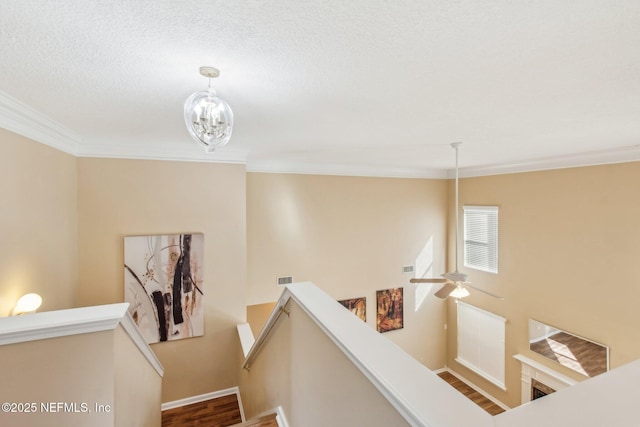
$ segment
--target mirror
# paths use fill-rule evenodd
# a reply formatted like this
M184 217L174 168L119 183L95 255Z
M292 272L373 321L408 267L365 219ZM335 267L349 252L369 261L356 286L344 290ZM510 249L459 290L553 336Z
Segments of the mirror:
M546 324L530 319L529 324L529 342L531 350L545 357L586 376L591 377L609 371L609 348L605 346Z

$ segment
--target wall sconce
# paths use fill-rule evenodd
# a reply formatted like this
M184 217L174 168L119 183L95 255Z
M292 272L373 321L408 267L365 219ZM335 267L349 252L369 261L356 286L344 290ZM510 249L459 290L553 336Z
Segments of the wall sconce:
M187 99L184 105L184 117L186 126L190 135L199 143L204 146L206 152L213 152L216 147L220 147L226 145L230 139L233 125L233 112L227 103L216 95L215 89L211 87L211 79L219 76L219 70L213 67L204 66L199 69L201 75L209 79L208 89L194 93Z
M42 303L42 299L39 294L33 293L29 293L24 295L17 301L16 305L13 310L12 316L20 315L28 313L33 313L39 308Z

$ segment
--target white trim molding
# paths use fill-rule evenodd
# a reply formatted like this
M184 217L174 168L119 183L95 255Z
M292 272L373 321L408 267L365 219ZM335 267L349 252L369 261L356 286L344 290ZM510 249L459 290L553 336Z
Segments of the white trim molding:
M640 161L640 144L620 147L613 149L601 150L567 155L550 157L514 162L474 167L461 168L459 172L460 177L472 177L518 173L591 166L620 163L626 163ZM454 172L450 171L447 177L452 178Z
M154 141L153 145L128 144L127 141L101 141L99 137L87 140L51 118L4 92L0 90L0 127L72 155L82 157L114 158L244 164L248 172L326 175L438 179L447 179L453 177L455 171L446 169L345 164L292 160L279 160L277 153L274 158L261 158L257 155L253 155L247 150L228 148L208 154L189 143L189 139L185 132L184 145L178 144L173 141ZM527 172L640 161L640 144L610 149L473 167L460 168L460 177L469 177Z
M164 373L164 369L135 324L128 312L128 303L112 304L27 314L18 316L0 318L0 345L8 345L44 339L61 337L80 334L113 330L120 324L137 347L161 377Z
M167 402L161 404L161 410L163 411L176 408L206 401L235 394L237 396L242 422L246 421L240 394L238 386L226 389L189 397L173 401Z
M532 378L550 387L556 391L576 384L579 382L572 379L521 354L516 354L513 357L522 363L521 380L521 403L523 404L531 401L531 390Z
M246 152L242 150L238 150L231 147L218 150L212 153L207 153L187 136L184 143L180 144L170 140L155 141L156 144L127 143L127 141L111 142L85 142L78 145L76 157L103 158L130 159L176 161L207 163L245 164Z
M349 176L368 177L405 178L436 179L447 179L447 171L443 169L411 168L380 166L367 165L339 164L303 162L271 160L261 160L253 159L249 156L247 160L247 172L260 173L272 173L314 175Z
M248 354L255 341L255 338L251 329L249 323L237 324L237 329L243 352L245 358Z
M25 315L0 318L0 345L5 345L37 340L108 330L114 330L127 313L128 303L114 304L26 314Z
M147 342L145 338L133 319L131 315L127 310L119 323L127 333L137 347L161 377L164 373L164 369L161 363Z
M14 98L0 90L0 127L72 155L77 155L79 146L81 142L80 138L74 133L57 122Z
M289 425L285 415L284 412L283 408L279 405L276 409L276 420L278 424L279 427L289 427Z

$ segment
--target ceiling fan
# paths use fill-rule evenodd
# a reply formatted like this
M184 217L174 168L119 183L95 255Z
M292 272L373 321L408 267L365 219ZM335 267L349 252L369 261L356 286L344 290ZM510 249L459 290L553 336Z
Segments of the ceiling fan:
M450 296L456 298L463 298L469 295L468 287L481 292L498 299L502 300L504 298L484 290L471 285L467 280L467 275L458 271L458 231L459 225L458 214L458 149L462 142L457 142L450 144L456 153L455 180L455 215L456 219L455 248L455 271L446 273L441 276L444 278L414 278L410 279L410 283L444 283L444 286L433 294L438 298L445 299Z

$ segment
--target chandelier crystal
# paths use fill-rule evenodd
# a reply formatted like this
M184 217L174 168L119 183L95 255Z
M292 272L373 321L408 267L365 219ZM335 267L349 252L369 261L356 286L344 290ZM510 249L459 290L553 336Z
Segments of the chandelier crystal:
M215 90L211 86L211 78L215 78L219 76L219 70L213 67L200 67L200 74L210 79L208 89L194 93L187 99L184 105L184 115L185 121L188 131L192 138L203 146L206 152L213 152L217 147L221 147L227 144L231 137L233 125L233 112L227 103L216 94Z

